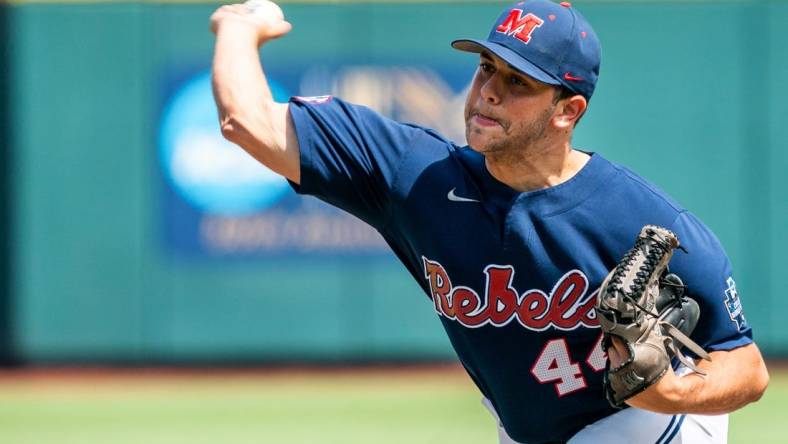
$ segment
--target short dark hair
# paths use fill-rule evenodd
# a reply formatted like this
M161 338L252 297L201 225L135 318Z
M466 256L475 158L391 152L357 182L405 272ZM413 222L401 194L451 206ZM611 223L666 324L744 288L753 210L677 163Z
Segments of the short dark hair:
M554 94L553 103L555 104L561 100L572 97L578 94L570 90L562 85L558 85L555 87Z
M562 85L558 85L554 88L554 92L553 103L555 105L560 101L565 99L570 98L576 95L581 95L581 94L574 92ZM584 115L585 111L575 122L575 126L577 125Z

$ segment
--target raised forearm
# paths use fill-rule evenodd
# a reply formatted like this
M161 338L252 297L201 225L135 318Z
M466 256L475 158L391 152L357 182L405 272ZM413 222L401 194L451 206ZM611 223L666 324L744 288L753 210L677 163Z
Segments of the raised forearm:
M213 90L223 134L230 140L245 147L255 139L269 147L284 146L284 134L276 134L275 125L271 125L273 118L274 102L259 59L256 34L246 27L226 27L219 30L216 41L212 80Z
M279 104L274 101L263 71L258 50L263 43L286 34L292 26L286 21L277 5L264 0L252 3L221 6L211 17L211 29L216 35L215 50L212 69L212 86L223 136L240 147L271 170L297 183L300 181L299 153L297 140L289 114L287 104Z

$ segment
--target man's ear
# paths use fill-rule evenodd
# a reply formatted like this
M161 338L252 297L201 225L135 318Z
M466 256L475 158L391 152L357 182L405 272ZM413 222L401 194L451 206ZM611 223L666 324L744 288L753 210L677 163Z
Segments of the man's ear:
M575 95L559 101L553 121L554 125L559 129L569 129L574 127L579 119L583 116L588 106L587 100L582 95Z

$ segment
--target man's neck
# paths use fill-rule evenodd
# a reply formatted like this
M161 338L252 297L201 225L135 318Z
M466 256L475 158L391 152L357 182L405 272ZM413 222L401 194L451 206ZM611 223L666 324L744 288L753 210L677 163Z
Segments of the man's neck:
M590 158L588 154L572 149L568 144L560 149L552 149L539 152L523 153L521 155L500 157L486 155L485 160L487 169L494 178L519 192L527 192L551 187L563 183L575 176L586 164Z

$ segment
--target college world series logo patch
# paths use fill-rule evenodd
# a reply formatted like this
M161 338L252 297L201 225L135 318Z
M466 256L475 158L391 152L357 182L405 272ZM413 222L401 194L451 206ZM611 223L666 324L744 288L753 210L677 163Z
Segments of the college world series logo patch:
M737 291L735 282L733 278L729 277L726 282L728 287L725 291L726 296L724 302L732 322L734 322L740 331L746 322L743 315L743 311L740 299Z

